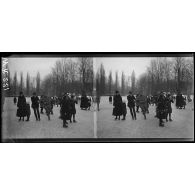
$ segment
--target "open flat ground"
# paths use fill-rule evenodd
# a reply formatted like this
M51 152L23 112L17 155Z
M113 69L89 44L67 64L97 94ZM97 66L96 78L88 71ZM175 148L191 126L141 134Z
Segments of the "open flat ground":
M174 104L172 104L173 111L172 116L173 122L165 122L165 127L159 127L158 119L154 117L155 115L155 106L149 106L149 114L147 114L147 120L145 120L141 112L137 114L137 120L132 120L130 114L128 107L127 110L126 121L119 120L115 121L112 112L113 106L108 101L108 97L101 97L100 107L100 111L95 114L92 106L91 111L80 110L79 103L76 107L77 112L76 117L77 123L69 123L69 128L62 128L62 119L59 119L60 107L54 106L54 115L51 115L51 119L49 122L45 114L41 114L41 121L36 121L32 108L31 111L30 122L22 121L18 122L18 118L16 115L17 106L13 102L13 98L5 98L4 110L2 116L3 121L2 136L3 139L13 139L44 138L194 138L194 112L191 108L195 108L192 103L187 104L186 109L176 109ZM97 120L94 120L94 116L97 116ZM126 101L126 96L122 98ZM27 98L28 102L29 98Z

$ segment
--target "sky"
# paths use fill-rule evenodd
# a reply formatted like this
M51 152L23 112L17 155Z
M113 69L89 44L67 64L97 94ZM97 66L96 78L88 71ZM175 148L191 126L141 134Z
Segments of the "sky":
M147 66L149 66L152 58L148 57L141 57L137 58L133 57L118 57L112 58L109 57L105 58L96 58L96 63L97 67L100 67L101 63L104 65L105 71L108 76L110 70L112 70L112 75L114 80L115 76L115 72L118 71L119 79L120 77L121 73L123 70L126 76L130 76L133 70L135 71L136 78L137 77L138 77L143 73L146 71Z
M142 57L138 58L130 57L116 57L114 58L108 57L104 58L96 58L96 67L98 67L103 63L106 73L106 75L108 75L110 70L112 70L113 76L113 80L115 77L115 71L118 71L119 77L120 78L122 70L124 72L126 76L130 76L133 70L135 71L135 74L137 78L138 76L146 71L146 67L149 66L150 60L153 58ZM23 76L25 80L26 76L26 75L28 71L31 77L36 77L37 72L39 71L40 73L41 78L43 78L48 74L51 72L51 68L55 65L55 63L59 58L29 58L25 57L21 58L10 58L8 59L10 74L12 78L16 70L18 74L18 79L19 77L20 72L23 72Z
M31 77L36 77L38 70L40 73L41 78L42 78L51 72L51 68L55 65L55 62L60 58L28 58L24 57L22 58L9 58L8 60L8 64L11 77L14 75L15 71L17 72L18 79L21 71L22 73L23 71L24 80L26 77L28 71Z

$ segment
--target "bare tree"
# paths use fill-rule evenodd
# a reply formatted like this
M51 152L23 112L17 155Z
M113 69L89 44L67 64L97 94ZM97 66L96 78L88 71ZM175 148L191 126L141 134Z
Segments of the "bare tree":
M27 73L26 80L26 95L29 96L30 94L30 78L29 73Z

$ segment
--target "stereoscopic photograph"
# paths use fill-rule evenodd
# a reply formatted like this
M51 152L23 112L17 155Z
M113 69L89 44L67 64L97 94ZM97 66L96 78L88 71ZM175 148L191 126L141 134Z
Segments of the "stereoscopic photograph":
M92 54L88 55L81 54L70 55L66 54L62 55L41 55L43 54L35 55L30 54L24 55L20 55L9 54L1 57L2 79L2 89L1 98L2 106L1 115L2 125L1 132L2 142L48 142L52 141L57 142L79 141L88 142L124 142L135 142L150 142L155 141L165 142L169 141L194 142L194 53L188 53L184 55L177 53L173 55L151 54L143 55L127 53L128 54L119 54L106 55L105 53L101 55Z

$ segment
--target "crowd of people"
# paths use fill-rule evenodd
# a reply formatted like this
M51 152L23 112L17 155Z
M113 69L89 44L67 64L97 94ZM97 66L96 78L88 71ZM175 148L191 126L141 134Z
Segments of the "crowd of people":
M48 120L51 120L50 115L53 115L53 107L55 106L60 107L60 114L59 118L63 120L63 127L68 127L68 123L67 121L76 123L77 122L75 118L76 112L76 108L75 104L78 104L78 101L80 101L80 108L83 110L90 110L91 104L92 100L93 101L92 97L88 97L85 93L80 97L75 95L75 94L64 93L61 97L53 96L55 97L50 97L45 95L41 95L39 99L35 92L33 94L31 98L31 107L30 109L30 102L26 101L26 97L24 95L21 91L17 99L15 96L13 100L15 105L17 104L18 109L17 110L16 116L19 117L19 121L24 121L24 117L27 117L26 121L29 121L31 113L31 109L32 108L34 112L34 115L36 119L36 121L40 121L41 119L40 114L44 114L44 110L48 118Z
M176 108L179 109L185 108L186 102L186 97L185 97L180 93L179 93L175 96L172 95L168 92L160 92L159 94L152 96L144 96L144 95L140 93L135 95L130 91L127 97L127 106L125 101L122 101L122 98L119 92L120 91L115 91L115 95L113 97L113 110L112 115L115 116L115 120L120 120L120 117L123 116L122 120L125 120L127 112L127 110L126 106L129 108L132 119L133 120L137 120L136 113L139 113L139 108L140 108L145 120L146 120L146 116L149 112L149 107L150 105L154 106L155 104L156 108L156 113L155 117L159 119L159 126L163 127L164 125L164 120L165 118L166 122L170 121L173 121L171 116L172 110L172 103L176 102ZM112 103L112 97L110 94L109 98L109 102ZM188 100L190 102L192 101L189 97Z
M87 96L85 93L81 96L77 96L74 94L65 93L60 97L55 96L51 97L44 95L40 95L40 99L35 92L33 94L31 98L31 108L30 107L30 102L26 101L26 97L24 96L23 92L20 92L18 99L15 96L13 100L14 104L18 107L16 115L19 117L19 121L24 121L24 117L27 117L26 121L30 121L31 109L33 109L36 121L41 121L41 114L44 114L44 109L49 121L50 119L50 115L53 115L53 107L55 106L60 107L60 114L59 118L63 120L63 127L68 127L68 123L67 121L76 123L77 122L75 118L76 112L76 103L77 105L79 100L80 104L80 108L83 110L90 110L92 104L96 103L97 107L97 111L99 111L100 99L100 95L96 95L95 97ZM146 96L140 93L135 95L130 91L126 98L127 98L127 102L122 100L122 96L120 95L119 91L115 91L115 96L109 95L109 103L112 104L113 102L113 108L112 115L115 116L115 120L120 120L121 115L123 117L122 120L126 120L127 111L127 107L129 108L132 120L137 120L137 114L140 108L145 120L147 119L147 115L149 112L149 106L156 106L156 113L155 117L159 119L159 126L164 127L164 118L167 122L169 121L173 121L171 116L172 110L172 103L176 102L175 103L177 109L185 109L186 101L190 102L192 101L190 97L184 97L180 92L176 95L171 95L170 93L162 92L156 95L152 96Z

